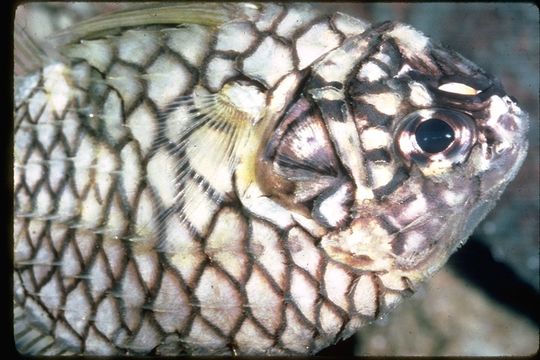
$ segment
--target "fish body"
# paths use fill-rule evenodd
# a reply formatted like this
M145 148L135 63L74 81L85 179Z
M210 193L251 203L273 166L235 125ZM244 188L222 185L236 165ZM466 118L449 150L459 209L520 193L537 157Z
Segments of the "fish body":
M297 354L314 353L353 334L357 329L387 313L444 264L452 252L465 241L516 174L527 152L527 117L497 81L463 57L435 43L408 25L390 22L372 25L343 14L318 14L307 5L181 4L125 12L84 22L59 35L58 57L34 73L16 79L15 98L14 178L15 208L14 235L14 291L16 344L21 352L43 354Z

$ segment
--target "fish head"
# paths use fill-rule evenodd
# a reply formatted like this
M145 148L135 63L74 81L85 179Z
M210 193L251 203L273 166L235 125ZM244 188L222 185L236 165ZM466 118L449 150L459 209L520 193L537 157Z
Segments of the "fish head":
M286 180L287 186L278 187L310 211L312 217L328 230L320 244L332 259L363 271L395 272L413 282L424 279L442 266L459 245L463 243L493 206L506 186L516 175L527 153L528 116L504 89L499 81L459 54L436 43L408 25L390 22L373 26L361 34L348 39L313 65L310 76L296 102L292 104L274 133L270 152L276 173Z

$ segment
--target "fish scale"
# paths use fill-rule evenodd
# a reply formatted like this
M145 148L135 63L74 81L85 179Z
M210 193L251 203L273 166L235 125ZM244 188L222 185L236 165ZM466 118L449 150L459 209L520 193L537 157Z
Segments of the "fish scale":
M96 354L310 354L353 334L358 328L386 313L440 266L486 211L475 206L488 192L464 182L435 178L445 171L444 164L420 159L416 168L396 157L392 139L399 128L393 123L418 107L431 107L435 94L428 84L397 76L412 69L405 59L420 57L419 72L445 73L446 58L434 63L426 50L429 39L405 25L390 23L372 26L342 14L319 16L305 5L258 7L238 4L237 20L166 25L149 23L129 24L120 33L93 35L82 30L61 49L71 63L53 63L18 84L15 100L15 309L24 309L30 341L22 333L18 346L22 352L52 354L66 352ZM492 102L489 117L507 111L520 117L519 108ZM470 222L454 209L460 206L479 211ZM475 174L479 164L471 162L458 171ZM461 71L472 77L479 71L466 62ZM509 158L521 160L524 150ZM434 241L443 235L453 241Z

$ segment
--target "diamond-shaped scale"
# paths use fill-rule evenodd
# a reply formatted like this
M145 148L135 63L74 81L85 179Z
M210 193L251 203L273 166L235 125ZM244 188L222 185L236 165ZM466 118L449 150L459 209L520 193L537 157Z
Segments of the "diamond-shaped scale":
M332 262L328 262L323 277L324 285L328 299L345 311L349 309L348 291L352 280L352 276L340 266Z
M191 312L192 311L189 298L182 286L177 276L174 272L168 270L163 273L159 290L152 304L152 309L155 318L164 331L169 332L182 331L185 326Z
M146 70L146 74L142 75L147 81L147 91L148 97L154 101L158 107L162 109L173 100L179 96L185 93L192 80L190 72L178 59L171 55L167 54L161 54Z
M249 303L249 308L254 318L271 334L275 334L282 322L282 310L283 302L280 295L272 286L268 280L266 274L257 265L253 265L253 270L249 279L246 284L245 289Z
M309 349L309 345L313 336L314 329L308 326L301 318L297 310L293 309L295 308L288 304L285 311L286 321L286 326L281 336L281 341L285 346L286 348L299 353L304 353Z
M123 319L131 331L133 331L137 328L141 318L142 307L146 300L146 296L143 285L142 286L135 262L130 261L127 266L121 283L120 298L122 300L123 314Z
M66 301L64 308L64 316L69 325L80 335L82 335L88 323L92 307L92 301L88 295L85 283L81 281L72 291L67 294Z
M247 225L242 217L234 210L230 208L224 208L217 214L217 218L214 223L215 224L206 240L205 252L212 261L218 264L231 276L240 283L243 283L246 276L246 271L248 267L248 260L244 253L244 242L247 236Z
M242 302L241 295L226 275L222 273L214 267L208 265L200 277L195 293L201 308L201 315L226 334L229 334L236 324L242 313Z
M103 251L97 253L93 262L90 266L88 272L90 291L92 295L94 301L100 298L105 291L109 290L113 286L113 282L109 274L107 259Z
M249 250L252 255L261 266L271 277L282 290L285 286L286 280L287 262L283 252L280 236L273 227L268 224L268 223L257 220L252 220L251 225L251 237L249 240Z

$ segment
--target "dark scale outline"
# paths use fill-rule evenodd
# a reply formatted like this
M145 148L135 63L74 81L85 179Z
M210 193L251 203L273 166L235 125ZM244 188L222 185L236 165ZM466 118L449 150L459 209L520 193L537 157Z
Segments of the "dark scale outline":
M215 38L215 42L211 42L211 46L209 49L214 55L214 57L219 57L230 60L236 60L237 57L241 55L247 51L257 42L260 37L260 31L258 31L252 22L248 20L236 22L229 22L219 25L218 29L214 30L212 37ZM230 24L230 23L239 24L247 24L251 28L254 39L250 45L246 49L242 51L234 50L219 50L216 48L219 35L222 30L222 26Z
M204 87L205 89L210 90L211 88L208 82L208 66L210 62L216 58L220 58L226 60L231 60L233 64L233 69L236 73L229 76L223 79L223 82L217 91L211 90L210 93L216 93L227 83L234 81L250 79L250 82L255 82L255 86L259 88L263 87L264 91L261 92L266 92L266 86L264 86L257 80L246 76L242 70L241 64L245 55L257 48L261 38L261 32L255 27L253 23L249 21L244 21L252 28L255 39L247 49L242 52L232 50L228 51L216 50L218 36L220 29L213 29L209 27L210 39L204 56L200 66L200 75L198 79L198 84Z
M156 286L156 293L151 300L148 301L149 308L153 308L153 304L155 301L161 288L165 271L170 271L170 273L174 278L177 283L179 291L183 292L186 298L189 298L194 295L192 291L185 282L180 273L174 266L170 264L166 256L162 253L158 252L157 255L160 260L159 264L161 268L159 283L159 286ZM154 318L158 326L162 331L162 340L173 334L177 334L180 340L188 336L190 330L194 319L193 315L198 311L196 306L194 306L190 301L189 308L189 313L184 320L181 331L177 328L172 332L167 332L162 328L160 323L155 318L155 313Z
M351 37L355 36L359 36L361 34L350 36L348 36L338 29L337 25L335 24L336 20L337 12L326 14L327 18L328 16L328 22L330 29L340 37L339 41L340 45L341 46L345 40Z
M279 297L280 293L276 291L273 287L274 284L271 283L268 278L264 268L261 264L257 264L257 261L250 249L251 241L253 238L253 220L250 216L243 212L243 208L240 203L236 204L238 210L245 220L247 224L247 235L244 242L244 253L248 260L246 274L241 289L243 297L243 302L245 319L249 319L254 323L258 330L262 332L268 339L272 339L272 334L254 315L249 304L249 300L247 295L246 286L247 282L251 279L254 271L254 267L257 265L258 270L266 280L268 285L274 290L275 294Z
M135 110L144 103L145 97L147 101L149 99L145 96L147 92L146 80L138 76L134 76L129 78L136 82L137 82L140 87L140 91L131 99L131 104L127 105L126 100L123 96L121 96L120 90L110 84L109 77L111 75L111 71L107 71L105 74L104 81L107 87L111 87L118 92L122 103L122 107L124 110L124 118L126 122ZM128 69L132 73L141 75L145 73L144 68L140 66L136 66L131 63L123 61L122 60L113 58L111 68L115 65Z
M299 307L295 302L290 289L291 285L293 271L297 271L309 281L315 281L315 289L318 289L317 279L312 279L311 275L302 268L295 264L288 246L288 239L291 230L297 226L293 226L281 231L280 243L282 244L282 251L286 260L286 279L283 294L283 302L284 300L282 319L284 325L281 330L279 335L280 343L281 341L281 337L287 327L286 320L286 314L285 314L287 306L290 306L299 323L309 330L315 332L316 328L303 314ZM303 232L305 231L301 228L298 228Z
M55 340L55 345L58 344L62 351L74 351L81 352L83 341L82 337L78 334L68 322L63 315L59 316L55 324L56 325L54 331L51 331L51 334ZM67 331L71 333L71 336L77 338L81 345L74 345L68 344L64 341L60 340L60 338L57 338L54 334L60 325L64 326Z
M277 282L274 278L257 258L252 253L251 249L248 249L247 252L248 258L253 260L252 266L252 270L250 273L250 277L253 272L253 268L257 267L257 268L265 279L275 295L280 298L284 298L284 291ZM265 224L273 229L275 228L271 223L266 220L262 219L257 219L251 216L250 215L249 220L250 228L254 219ZM272 339L275 335L260 323L260 321L252 314L254 320L259 324L263 331L269 334ZM249 239L250 243L253 238L253 234L251 234Z
M162 40L161 49L162 53L167 53L174 57L185 66L190 73L194 78L200 79L201 75L199 69L202 69L205 58L208 56L209 51L214 35L214 31L211 26L208 26L200 24L179 24L174 27L165 26L160 30L161 34L161 42ZM170 38L167 32L161 30L168 30L173 29L177 30L188 29L185 25L194 25L206 28L209 38L208 47L205 48L202 56L199 65L194 65L180 53L172 49L169 45ZM194 86L197 82L195 80Z
M206 251L206 244L209 234L211 234L217 223L219 218L219 215L226 207L220 205L213 215L207 230L201 240L202 254L206 257L206 261L203 261L204 266L202 267L201 272L194 284L193 294L200 284L200 280L204 272L211 266L216 272L217 270L218 276L225 276L240 296L240 302L243 304L247 303L247 297L245 293L245 288L242 294L245 283L241 284L220 265L219 262L215 262ZM233 330L238 330L242 323L245 317L245 313L242 311L229 335L226 334L209 320L204 317L201 311L202 310L199 306L199 315L201 319L229 344L233 344L234 340L234 334ZM245 237L247 238L248 234L246 232ZM246 220L241 217L244 222Z
M204 194L208 196L210 200L219 206L221 204L227 199L227 194L222 194L212 187L211 183L202 175L201 175L189 165L189 169L186 171L186 175L192 179L196 183L202 187L201 190ZM189 160L188 163L189 164Z
M291 45L293 50L294 66L297 70L299 66L299 60L297 48L297 44L298 40L308 32L313 29L315 25L323 24L327 24L329 29L339 38L338 44L335 48L328 51L324 53L318 58L308 65L307 64L307 68L311 67L319 60L330 52L337 48L341 47L346 38L341 32L336 29L332 21L333 14L324 14L316 17L312 20L305 23L299 28L292 33L290 37Z
M322 307L325 303L330 310L330 311L339 318L341 323L339 331L330 339L330 343L335 343L338 334L343 330L345 323L349 321L349 317L346 311L337 305L332 301L329 298L326 291L326 282L324 279L324 275L329 262L327 258L321 255L321 261L319 262L319 266L317 270L317 276L319 289L318 290L318 298L316 302L316 321L315 325L319 330L319 335L323 335L327 334L322 327L321 320L321 313ZM315 347L315 342L318 338L313 338L312 341L311 348ZM318 247L317 247L318 251L322 250Z
M53 150L59 147L63 153L64 159L62 160L65 164L65 171L64 171L67 176L63 176L58 182L55 189L53 189L50 176L49 175L47 179L48 185L50 189L54 195L53 200L55 202L54 206L53 213L57 213L59 205L59 198L61 194L68 185L68 179L73 172L73 162L69 158L69 148L63 132L60 130L58 133L58 137L56 142L55 142L54 146L51 146L51 151L49 155L51 154Z
M176 61L189 75L189 77L185 83L185 89L176 96L170 103L165 105L160 108L148 94L149 84L150 80L143 78L141 80L144 84L142 93L145 99L152 102L157 114L158 123L163 117L163 113L167 109L171 110L171 103L173 104L176 99L185 95L186 94L192 94L195 86L198 82L200 78L199 70L190 64L182 57L164 44L161 47L156 53L152 61L147 62L146 66L140 70L141 77L148 74L148 70L158 59L169 57Z
M29 109L27 110L29 122L34 125L36 125L37 124L44 113L46 108L47 108L48 104L46 101L37 112L35 118L32 117L30 113ZM29 102L33 100L33 98L29 100ZM45 93L44 91L41 92Z
M250 79L257 84L261 84L267 93L272 92L268 90L274 89L278 86L282 79L298 68L295 64L294 51L288 40L280 37L272 32L259 32L259 36L247 50L237 56L235 63L238 72L244 76ZM269 38L288 49L290 53L293 70L283 74L273 85L267 83L264 79L260 79L247 74L244 69L244 62L256 52L264 41Z
M363 274L359 274L355 279L354 284L351 288L349 294L349 303L350 305L349 314L354 314L367 321L372 321L378 318L380 314L381 304L381 288L382 284L379 279L375 272L368 271ZM373 285L375 289L375 307L373 316L364 315L359 312L354 303L354 294L355 294L358 282L362 276L368 276Z
M38 165L41 167L41 177L36 181L32 188L28 183L26 177L26 170L21 176L21 183L25 184L29 191L30 196L32 205L32 209L35 209L35 198L43 184L46 180L47 169L43 162L47 160L47 154L44 147L39 143L35 128L31 131L33 132L32 141L31 145L29 147L32 151L28 151L25 159L23 159L24 166L26 166L32 155L36 152L40 155L42 159Z
M45 227L41 236L38 247L37 245L35 249L40 249L46 241L49 248L49 250L52 254L53 259L52 264L48 265L50 268L45 276L38 282L34 273L34 277L36 278L35 294L39 293L44 286L48 283L55 272L57 271L58 265L59 256L50 239L50 221L45 221ZM38 250L37 250L31 258L36 258ZM36 268L32 265L32 271ZM45 266L41 264L37 266Z
M130 264L133 264L135 280L141 288L142 295L146 298L146 289L143 283L136 263L132 256L132 250L128 245L126 248L128 253L126 256L127 260L127 264L124 266L123 273L113 291L116 295L121 293L127 279L128 274L127 274ZM136 309L142 311L144 304L137 308L131 307L127 305L122 297L118 297L118 301L120 309L120 317L122 324L122 326L126 331L129 337L130 337L137 333L142 325L142 313L136 320L132 330L127 323L132 319L128 318L126 312L127 309Z
M28 109L28 105L33 97L35 96L37 92L42 90L44 87L44 69L42 69L38 72L39 78L37 83L28 94L15 109L15 115L21 108L25 108L24 113L19 117L15 117L16 121L14 125L14 134L18 131L20 125L24 120L26 118L31 119Z

